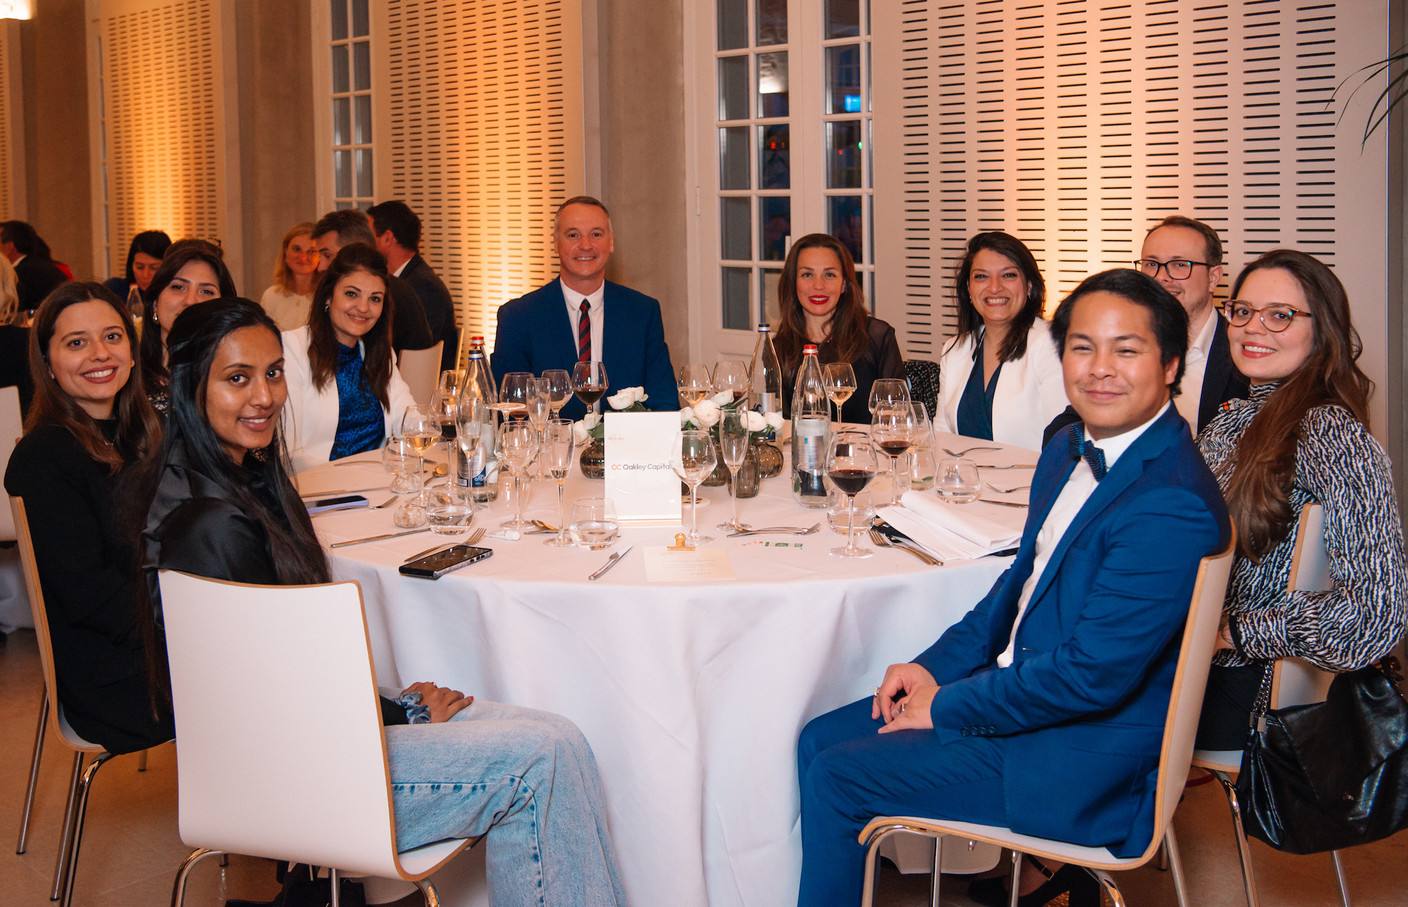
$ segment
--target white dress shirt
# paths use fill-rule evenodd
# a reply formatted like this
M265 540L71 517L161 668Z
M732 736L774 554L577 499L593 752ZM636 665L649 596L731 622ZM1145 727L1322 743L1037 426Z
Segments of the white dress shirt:
M1076 516L1097 487L1098 483L1088 463L1082 458L1075 466L1065 485L1050 509L1038 533L1032 570L1023 586L1007 647L996 659L998 667L1009 667L1013 661L1016 634L1036 585L1050 562L1051 556ZM1170 404L1165 404L1152 419L1134 429L1100 441L1097 445L1104 455L1107 473L1113 470L1117 461L1128 449L1168 408ZM1052 441L1059 444L1064 438L1064 430ZM1093 441L1087 429L1084 436L1087 441Z
M1189 347L1185 359L1185 370L1180 384L1181 392L1174 402L1179 413L1185 418L1193 435L1197 434L1201 393L1211 346L1215 335L1218 315L1215 309L1210 308L1203 326L1194 341Z
M568 288L559 278L561 289L565 302L571 328L571 335L575 340L578 336L578 327L580 316L580 303L585 298L589 304L589 315L591 323L591 362L600 362L602 358L602 346L604 334L604 281L593 293L586 296Z

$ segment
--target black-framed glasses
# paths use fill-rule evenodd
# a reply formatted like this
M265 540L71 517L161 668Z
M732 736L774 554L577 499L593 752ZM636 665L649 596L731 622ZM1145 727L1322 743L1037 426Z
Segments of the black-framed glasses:
M1311 313L1297 309L1290 305L1275 303L1258 308L1239 300L1230 300L1220 309L1231 326L1242 327L1249 323L1253 315L1258 315L1262 324L1269 332L1281 333L1291 326L1297 316L1313 318Z
M1188 278L1192 273L1193 266L1213 267L1212 263L1182 259L1175 259L1164 262L1148 259L1141 259L1134 262L1135 268L1151 278L1157 278L1160 269L1165 269L1171 279L1180 280Z

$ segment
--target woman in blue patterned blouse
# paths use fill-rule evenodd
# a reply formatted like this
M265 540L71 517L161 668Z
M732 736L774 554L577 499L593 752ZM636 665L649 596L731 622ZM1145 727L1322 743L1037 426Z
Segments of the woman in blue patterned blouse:
M357 242L344 247L332 261L315 291L308 325L282 334L289 396L283 417L285 437L289 439L291 460L296 471L361 452L378 449L388 434L394 434L406 407L416 402L394 363L391 341L392 299L386 291L387 269L385 258L372 247Z
M1240 749L1245 744L1249 714L1268 663L1280 657L1297 656L1333 673L1359 669L1386 654L1401 637L1405 620L1405 559L1402 527L1393 488L1389 457L1368 430L1368 400L1373 384L1356 364L1362 346L1352 325L1345 289L1330 269L1306 253L1277 249L1261 256L1241 271L1225 309L1234 364L1251 381L1250 399L1230 401L1199 437L1199 446L1221 484L1238 531L1238 551L1224 608L1224 627L1209 680L1197 745L1209 749ZM1313 501L1323 505L1331 591L1287 591L1300 509Z

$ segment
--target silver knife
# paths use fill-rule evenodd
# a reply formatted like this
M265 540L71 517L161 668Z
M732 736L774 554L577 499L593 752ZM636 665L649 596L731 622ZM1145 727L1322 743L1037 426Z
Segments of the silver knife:
M618 552L611 555L608 560L600 569L588 576L588 580L597 580L613 568L633 547L633 545L629 545Z
M333 496L371 491L379 491L386 487L384 484L367 488L351 489L340 489L303 493L299 494L300 499L316 498Z
M431 527L427 526L422 528L399 532L390 533L369 537L333 543L328 547L332 548L338 548L345 547L394 538L431 531Z

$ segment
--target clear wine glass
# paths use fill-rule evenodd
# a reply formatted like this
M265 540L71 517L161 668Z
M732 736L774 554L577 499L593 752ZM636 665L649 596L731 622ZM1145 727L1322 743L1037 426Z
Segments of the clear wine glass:
M715 393L729 391L733 394L733 403L739 403L741 408L747 409L747 400L751 391L751 381L747 365L740 360L720 360L715 365L712 377L712 385Z
M853 395L857 388L857 382L852 364L846 362L826 363L822 369L823 384L830 402L836 406L836 422L841 423L840 411L845 402Z
M492 406L504 415L505 419L513 419L526 417L526 407L529 397L537 393L537 380L533 374L528 372L510 372L505 374L501 384L499 401Z
M738 498L737 473L745 458L748 446L747 411L739 410L722 410L717 425L719 444L719 451L725 464L730 471L732 514L730 521L718 524L717 529L724 531L733 531L741 528L737 518Z
M696 405L714 392L711 375L708 368L704 365L692 363L680 366L677 383L679 394L685 405L692 407Z
M558 515L559 530L557 535L545 540L544 544L554 547L570 547L573 543L568 531L564 503L564 485L570 471L574 446L574 439L571 420L553 418L545 425L540 462L544 462L550 475L557 485Z
M890 506L899 504L900 486L900 476L899 459L906 455L913 444L917 426L914 412L908 401L895 405L880 404L875 410L871 428L871 435L875 442L891 460L892 489Z
M418 468L423 471L425 456L429 449L441 436L441 428L439 417L428 404L414 404L406 407L401 422L401 436L416 452L419 462ZM424 494L422 489L421 501L424 505Z
M557 418L561 409L572 396L572 385L570 373L563 369L549 369L542 373L541 380L545 386L551 412L553 418Z
M831 549L830 554L840 557L857 558L870 557L874 550L855 546L855 498L875 477L878 464L878 458L870 436L861 429L844 429L834 435L828 450L826 465L827 475L838 490L845 494L848 500L847 529L847 546Z
M419 458L415 450L405 439L398 435L393 435L385 442L382 453L382 461L384 469L393 476L388 490L394 494L400 495L418 493L422 486L422 477L418 468Z
M703 536L698 533L696 490L698 486L713 470L718 463L711 432L688 430L681 432L672 456L672 466L675 472L689 488L691 503L691 526L686 538L692 544L711 541L713 537Z
M873 417L878 406L882 404L894 405L903 402L908 402L910 398L908 383L906 379L876 379L873 383L869 396L868 403L869 410Z
M582 402L588 412L594 411L597 402L605 395L609 385L605 367L599 362L577 362L573 369L572 376L572 390Z
M523 495L521 481L527 469L537 452L537 435L530 423L525 420L506 421L499 427L498 436L499 460L502 466L508 468L514 479L515 514L512 519L500 523L505 528L523 530L533 525L522 518Z
M543 432L551 413L551 409L546 382L540 378L535 380L531 383L529 393L526 399L525 408L528 420L538 435L540 449L542 444ZM539 478L544 476L542 464L539 460L537 474Z

